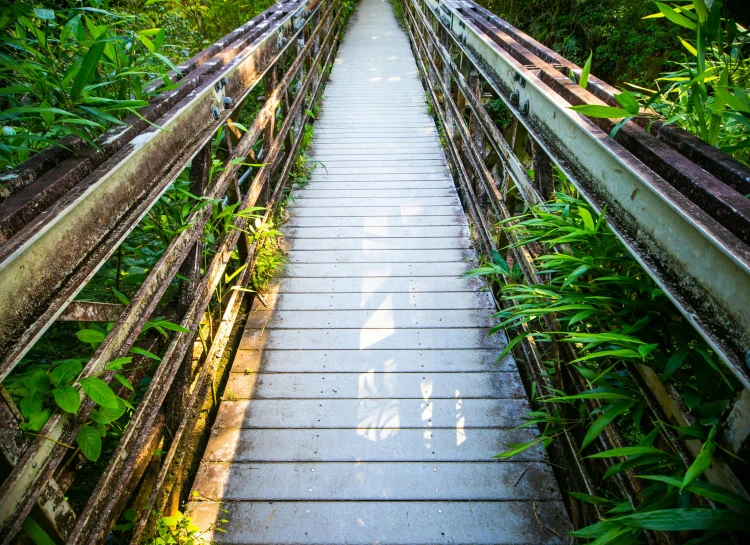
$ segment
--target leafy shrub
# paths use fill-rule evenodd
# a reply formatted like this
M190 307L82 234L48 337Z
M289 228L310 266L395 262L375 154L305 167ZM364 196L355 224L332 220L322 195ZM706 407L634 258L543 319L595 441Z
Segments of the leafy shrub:
M57 142L67 136L75 135L89 142L110 127L121 124L124 117L147 103L148 96L144 91L145 83L175 66L161 51L165 40L165 29L141 27L139 16L108 11L107 1L91 0L86 5L55 10L20 2L4 7L0 13L0 77L4 86L0 92L0 121L3 125L0 137L0 169L15 166L37 151Z
M700 479L719 447L714 440L720 416L738 388L733 376L613 234L604 220L604 213L596 215L586 202L559 192L554 201L534 207L530 213L504 222L504 229L516 234L519 246L534 245L538 271L548 282L528 285L519 282L501 255L496 253L492 263L468 274L495 277L502 286L500 295L509 305L496 315L499 320L493 331L527 324L537 343L543 346L554 338L573 347L578 357L568 364L589 388L579 395L535 386L533 390L542 409L527 414L527 427L542 426L542 434L526 444L509 446L509 450L497 456L508 459L536 445L546 446L563 431L570 428L581 437L581 452L591 457L619 460L604 473L605 481L633 468L647 484L638 504L634 509L626 499L603 492L601 497L572 493L577 499L602 506L608 519L573 533L578 537L605 541L605 536L634 544L643 529L670 531L707 530L703 536L690 535L697 543L717 537L715 531L742 528L745 514L706 508L706 497L742 513L750 513L750 503L733 492ZM634 363L650 367L665 383L673 386L698 422L683 429L649 417L649 409L626 368ZM680 440L702 439L704 445L691 467L686 467L678 456L658 440L660 431L677 432ZM615 423L627 442L622 448L592 454L590 446L610 423ZM551 403L570 405L579 418L566 417L553 411ZM601 407L589 415L584 400L597 400ZM554 376L560 363L548 360L548 374ZM524 339L523 334L512 339L503 355ZM551 328L545 318L552 319L556 326Z

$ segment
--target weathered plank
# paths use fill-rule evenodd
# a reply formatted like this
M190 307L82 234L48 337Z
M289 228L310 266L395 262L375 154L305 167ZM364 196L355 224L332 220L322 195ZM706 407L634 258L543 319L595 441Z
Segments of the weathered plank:
M220 405L215 426L222 428L282 428L319 429L323 428L376 429L397 426L401 428L451 428L460 423L464 428L495 428L499 422L514 427L523 424L522 414L529 409L526 399L453 399L402 399L394 400L372 399L320 399L224 400Z
M214 532L211 539L222 545L265 545L270 543L296 545L331 543L354 545L370 545L374 543L408 545L442 544L449 545L560 545L570 543L570 538L561 534L570 528L563 504L557 501L481 502L278 502L236 502L225 504L214 502L195 502L191 514L198 526L207 527L219 518L229 520L222 527L226 532Z
M499 355L497 349L419 350L339 350L335 351L319 350L267 350L261 351L240 349L236 354L232 370L239 373L259 371L285 373L322 372L367 372L371 371L410 372L418 372L428 370L435 372L473 372L493 370L506 371L516 371L515 363L508 356L496 364Z
M205 462L226 461L245 462L276 461L295 462L299 461L364 462L443 461L449 462L488 461L497 453L508 450L507 444L517 444L532 440L536 434L528 430L508 429L460 428L455 427L447 429L408 429L384 427L364 429L250 429L223 428L212 431L204 456ZM544 457L540 448L533 447L514 457L516 461L543 461Z
M385 399L389 400L414 399L518 399L525 396L519 377L503 373L468 373L449 376L434 372L406 373L372 372L361 373L307 373L303 375L288 373L232 373L226 385L227 397L234 399Z
M222 463L202 464L196 479L195 489L204 496L229 501L372 501L394 500L405 501L559 500L559 493L555 487L545 486L553 477L549 466L538 463L491 462L472 462L455 464L439 462L433 463L251 463L240 464Z

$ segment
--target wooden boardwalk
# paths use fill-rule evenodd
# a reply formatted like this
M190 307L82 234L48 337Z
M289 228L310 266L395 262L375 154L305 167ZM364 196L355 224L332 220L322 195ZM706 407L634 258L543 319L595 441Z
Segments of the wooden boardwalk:
M203 528L224 517L226 533L212 535L216 543L298 544L567 543L568 522L553 475L543 453L534 449L507 463L491 459L509 443L528 441L533 432L514 429L528 405L512 359L494 364L503 342L502 336L486 336L493 303L479 280L458 277L476 264L468 227L448 171L407 39L397 24L388 1L362 0L348 32L326 90L323 114L317 123L312 157L320 163L308 185L297 193L285 231L290 263L263 305L255 302L194 487L201 499L192 503L193 519Z

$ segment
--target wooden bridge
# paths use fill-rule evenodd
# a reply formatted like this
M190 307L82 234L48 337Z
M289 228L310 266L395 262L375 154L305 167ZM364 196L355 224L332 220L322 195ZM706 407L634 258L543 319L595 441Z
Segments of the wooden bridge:
M486 336L494 303L483 283L458 276L478 264L466 220L450 176L407 39L386 0L363 0L353 17L326 87L311 156L317 166L309 183L296 192L284 232L290 248L288 268L265 303L257 300L249 317L194 489L201 495L191 511L200 527L209 528L222 518L230 521L211 536L219 543L415 543L564 543L562 536L570 528L551 469L540 450L508 463L491 459L508 444L532 440L531 431L514 431L528 407L520 378L511 358L495 366L503 338Z
M682 468L713 449L713 462L703 478L728 498L747 498L747 471L740 458L749 452L750 365L750 173L746 167L678 129L635 119L610 138L612 120L585 118L569 108L578 104L617 105L616 90L592 75L585 89L576 82L582 70L469 0L361 0L350 20L344 0L283 0L180 66L169 78L178 85L154 96L147 107L100 137L96 149L77 139L42 152L3 177L0 211L0 378L14 377L39 338L62 321L99 322L103 333L90 360L70 383L81 395L76 414L51 407L44 426L30 434L13 398L0 388L0 542L16 544L41 532L54 543L139 543L184 503L205 538L226 544L339 543L438 544L571 543L570 532L611 516L598 497L618 498L620 513L641 504L646 485L628 470L601 484L614 461L581 456L582 434L568 428L508 461L492 456L538 436L537 430L519 427L539 390L579 395L581 408L549 401L544 408L573 422L603 411L604 404L583 394L592 386L571 371L577 348L554 341L549 349L536 342L527 323L507 331L521 343L498 363L508 341L504 332L489 336L493 313L504 305L495 286L461 275L500 252L524 282L542 282L529 248L512 246L499 222L552 197L554 165L596 212L606 207L609 227L723 363L736 389L709 437L680 437L665 425L652 440ZM193 207L128 304L80 300L79 294L180 175L205 205ZM699 422L675 389L646 365L626 364L620 373L643 403L643 419L689 430ZM138 400L94 467L75 446L99 404L81 388L91 378L109 383L122 399ZM246 295L260 246L250 231L268 224L285 201L288 218L282 228L289 262L267 293ZM629 445L622 430L607 424L586 452L601 452ZM311 124L310 179L300 186L288 183ZM66 492L81 475L97 477L86 500L74 509ZM671 533L646 527L638 537L651 545L679 543ZM485 107L490 100L502 102L512 120L499 128ZM261 106L241 135L236 121L252 102ZM179 326L156 336L149 324L164 316ZM135 385L148 376L137 396L113 379L115 370ZM203 235L223 217L225 229L211 241ZM700 505L726 512L715 494ZM261 217L236 212L256 206L263 208Z

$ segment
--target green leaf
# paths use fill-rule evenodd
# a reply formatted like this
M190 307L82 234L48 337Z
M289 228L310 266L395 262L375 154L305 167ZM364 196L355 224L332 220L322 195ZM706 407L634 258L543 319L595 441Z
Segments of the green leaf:
M124 415L127 409L129 408L126 402L120 398L118 398L118 409L101 408L100 413L107 418L110 422L114 422Z
M662 375L661 380L665 382L682 366L689 353L690 349L686 347L683 347L671 355L666 365L664 373Z
M69 413L77 414L80 406L80 395L77 389L69 385L62 385L52 391L52 393L56 403L61 409Z
M117 397L108 385L103 381L97 377L92 376L79 380L80 383L85 393L95 402L104 407L115 409L118 407Z
M21 528L27 535L35 545L56 545L56 543L44 530L39 524L30 517L27 517L23 522Z
M130 348L129 352L149 358L160 362L162 358L144 349L135 346Z
M70 92L70 96L73 101L77 100L84 88L95 73L98 64L106 44L105 40L94 43L89 49L81 62L81 66L77 74Z
M613 405L608 409L603 412L601 416L590 425L580 447L581 451L600 435L612 420L626 411L634 405L634 401L625 401Z
M736 111L746 113L750 113L750 105L745 104L738 98L733 94L729 93L727 88L714 87L714 92L729 106Z
M37 394L22 398L20 404L20 410L23 416L28 420L34 415L41 412L43 407L43 398Z
M118 373L115 373L114 376L115 379L126 388L132 391L134 391L134 387L133 386L127 378L122 375Z
M718 509L696 508L687 508L681 509L677 508L645 512L614 518L609 520L626 526L658 531L718 530L745 530L747 526L747 514Z
M704 0L692 0L695 8L695 11L698 17L699 23L703 24L706 20L708 16L708 9Z
M98 344L102 342L106 336L104 332L98 330L92 329L84 329L77 332L76 335L82 342L94 344Z
M689 29L694 30L698 27L694 22L679 13L672 8L664 4L657 2L655 3L660 12L668 19L674 23Z
M596 228L595 223L592 216L590 212L587 208L579 206L577 209L587 231L595 232Z
M112 421L99 411L93 408L89 416L90 420L96 424L101 425L108 425Z
M714 439L717 430L717 426L713 426L710 431L707 439L703 444L699 453L687 471L685 475L680 489L682 490L702 475L712 462L713 456L716 446Z
M641 359L641 355L638 351L630 349L616 349L612 350L608 350L596 351L571 361L572 363L605 357L612 357L628 359Z
M629 91L625 90L618 94L614 97L629 114L636 115L640 112L639 104L635 98Z
M586 105L573 106L569 108L583 115L591 117L617 119L629 116L629 111L622 108L598 105Z
M122 357L124 358L119 358L112 361L107 364L106 369L109 370L121 370L125 364L132 362L132 357Z
M35 8L34 13L39 19L46 20L55 20L55 13L53 10L40 8Z
M567 276L562 286L564 288L576 281L579 277L588 271L590 267L587 265L581 265L574 270L571 274Z
M690 492L732 507L743 512L750 513L750 501L730 490L720 486L700 481L695 481L684 488ZM682 488L683 479L662 475L639 475L638 478L655 481L663 482L677 488Z
M93 427L89 425L86 425L79 431L75 439L83 455L90 461L97 461L101 454L102 443L100 433Z
M642 447L638 446L636 447L625 447L617 448L587 456L587 458L605 458L622 457L647 454L657 454L668 455L668 453L652 447Z
M47 409L34 414L27 420L27 429L31 431L37 432L41 430L47 422L52 413L51 409Z
M562 396L545 399L544 402L567 401L586 399L615 400L633 400L631 396L612 392L593 392L587 393L566 396Z
M581 88L586 89L588 81L590 71L593 57L593 52L589 52L591 53L586 61L581 73L579 80L579 85Z

